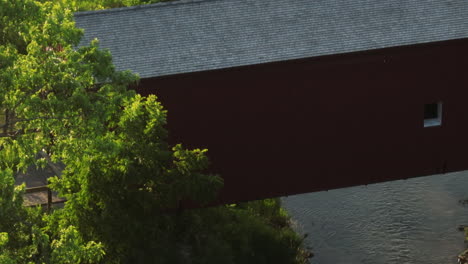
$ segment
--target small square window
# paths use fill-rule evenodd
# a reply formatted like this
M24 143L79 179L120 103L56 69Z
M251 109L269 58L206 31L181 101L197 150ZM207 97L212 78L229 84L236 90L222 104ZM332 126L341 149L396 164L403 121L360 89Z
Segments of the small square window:
M435 103L425 104L424 107L424 127L441 126L442 122L442 104L441 102L437 102Z

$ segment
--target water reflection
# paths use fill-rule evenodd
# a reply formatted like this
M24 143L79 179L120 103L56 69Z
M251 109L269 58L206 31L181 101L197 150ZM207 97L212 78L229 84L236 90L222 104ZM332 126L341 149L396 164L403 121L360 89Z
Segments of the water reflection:
M283 197L283 204L296 221L300 230L310 235L306 241L315 255L312 259L312 263L371 263L375 264L404 263L438 263L456 263L456 255L464 250L463 233L457 230L458 224L468 224L468 208L458 204L459 199L468 198L468 171L463 172L446 174L342 189Z

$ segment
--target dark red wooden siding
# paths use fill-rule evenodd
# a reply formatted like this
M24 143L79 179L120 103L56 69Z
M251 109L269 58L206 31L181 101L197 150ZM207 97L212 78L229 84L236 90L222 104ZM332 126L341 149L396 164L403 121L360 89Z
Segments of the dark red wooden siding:
M156 93L168 111L168 126L172 143L182 142L187 147L208 148L213 171L222 175L225 180L225 186L221 195L221 201L240 201L344 187L468 169L468 40L458 40L449 42L387 49L375 51L274 63L142 80L138 90L142 94ZM423 128L424 103L443 101L443 125L439 127Z

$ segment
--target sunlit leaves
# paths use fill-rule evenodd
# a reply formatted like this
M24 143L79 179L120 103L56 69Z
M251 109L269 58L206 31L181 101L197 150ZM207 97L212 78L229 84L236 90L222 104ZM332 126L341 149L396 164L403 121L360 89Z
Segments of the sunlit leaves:
M0 0L0 12L5 23L0 25L0 109L9 110L12 118L3 118L9 130L0 137L0 231L9 233L9 250L21 250L18 259L62 263L94 263L105 257L112 261L122 261L138 255L142 237L151 238L151 246L164 250L169 219L163 212L178 209L183 201L193 201L203 204L213 199L222 185L221 177L205 173L209 165L205 150L188 150L179 145L172 147L167 143L166 112L155 96L143 98L127 88L138 81L138 76L128 71L116 72L110 51L100 49L98 40L77 48L83 30L75 29L72 12L80 3L66 0L51 1L15 0ZM62 163L65 167L60 176L51 178L49 186L67 200L63 209L57 210L47 217L40 210L32 211L22 206L23 187L14 187L13 175L32 166L44 167L47 159L36 157L40 151L45 151L53 161ZM123 1L128 5L135 1Z
M7 243L8 243L8 233L4 232L0 232L0 263L5 264L12 264L17 263L8 255L11 255L3 249L5 248Z
M76 0L74 5L77 9L78 10L83 11L92 10L96 10L108 8L115 8L120 7L140 5L161 2L166 1L168 0Z
M53 251L51 259L53 263L62 264L87 263L96 263L100 261L105 254L102 244L91 241L92 242L85 243L77 230L74 226L69 226L59 232L59 239L52 242L52 247Z

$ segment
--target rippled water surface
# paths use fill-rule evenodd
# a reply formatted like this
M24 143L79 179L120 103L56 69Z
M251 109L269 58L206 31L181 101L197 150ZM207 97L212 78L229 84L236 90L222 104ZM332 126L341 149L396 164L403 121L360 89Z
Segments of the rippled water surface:
M312 263L370 263L374 264L405 263L432 263L436 264L457 263L456 256L466 248L463 242L463 233L457 230L459 224L468 224L468 208L457 203L461 199L468 198L468 171L446 174L335 190L291 196L282 198L283 204L297 223L299 230L309 234L306 240L315 255L312 259Z

